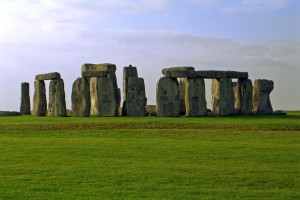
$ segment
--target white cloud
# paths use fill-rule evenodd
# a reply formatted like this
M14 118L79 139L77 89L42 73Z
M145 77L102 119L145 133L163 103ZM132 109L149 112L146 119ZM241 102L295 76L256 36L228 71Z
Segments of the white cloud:
M96 63L112 62L118 65L117 73L119 85L121 88L123 66L131 64L138 67L139 75L145 79L148 99L151 104L155 104L155 89L156 81L162 76L161 69L165 67L179 66L183 65L192 66L199 70L213 69L218 70L227 70L248 71L252 80L260 78L273 79L275 83L275 89L272 95L273 106L278 109L299 109L300 92L297 86L300 60L300 45L295 43L256 43L248 44L229 40L185 35L181 33L162 30L157 31L117 30L90 29L83 32L78 32L70 41L63 37L55 39L48 43L35 42L33 37L28 43L7 43L0 46L0 66L6 66L0 68L0 74L8 74L0 80L0 90L3 95L0 101L0 110L7 109L18 109L19 99L19 89L21 81L31 81L31 91L35 74L57 71L61 73L65 81L68 107L70 107L70 98L72 83L80 74L80 66L85 62ZM12 89L7 92L6 88L7 82L10 82Z
M241 0L240 2L232 3L232 5L226 6L220 9L223 11L228 12L238 13L251 12L268 11L272 11L284 8L290 4L291 0Z

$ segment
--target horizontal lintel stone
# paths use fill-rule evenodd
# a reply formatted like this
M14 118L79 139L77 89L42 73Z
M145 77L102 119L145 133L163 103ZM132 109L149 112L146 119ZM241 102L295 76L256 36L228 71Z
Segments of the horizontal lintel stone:
M47 80L60 79L61 77L60 73L56 72L52 72L54 73L40 74L35 76L35 80L41 81L42 80Z
M244 72L230 71L222 71L208 70L206 71L196 71L196 77L201 78L209 78L213 79L224 78L230 78L243 79L247 79L248 77L248 72Z
M115 72L116 70L116 66L115 64L105 63L103 64L83 64L81 70L83 78L84 77L107 77L111 72Z
M194 67L173 67L169 68L166 68L162 70L162 74L166 77L179 78L191 77L195 77L196 75Z

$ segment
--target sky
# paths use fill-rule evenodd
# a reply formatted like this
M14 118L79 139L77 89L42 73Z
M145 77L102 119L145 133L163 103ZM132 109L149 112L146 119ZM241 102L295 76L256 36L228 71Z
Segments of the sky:
M138 68L138 73L145 81L148 104L156 104L156 83L162 75L161 70L166 67L183 66L192 66L197 70L228 70L248 72L250 80L263 79L273 80L275 84L274 89L271 94L271 99L274 110L300 110L300 0L295 0L119 0L0 0L0 110L15 111L20 110L21 82L30 82L31 104L34 90L33 86L35 75L52 72L59 72L64 80L66 96L67 107L71 109L71 98L72 84L81 74L81 65L85 63L112 63L117 65L118 86L122 88L123 67L131 64ZM208 107L210 107L210 95L211 80L206 80L206 88Z

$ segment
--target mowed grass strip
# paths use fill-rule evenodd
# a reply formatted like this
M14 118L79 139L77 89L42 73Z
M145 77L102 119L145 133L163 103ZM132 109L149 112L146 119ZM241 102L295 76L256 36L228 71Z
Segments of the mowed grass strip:
M299 114L289 116L277 117L237 117L171 118L157 118L153 117L145 118L54 118L46 117L42 118L24 117L0 118L0 199L300 199L300 173L300 159Z

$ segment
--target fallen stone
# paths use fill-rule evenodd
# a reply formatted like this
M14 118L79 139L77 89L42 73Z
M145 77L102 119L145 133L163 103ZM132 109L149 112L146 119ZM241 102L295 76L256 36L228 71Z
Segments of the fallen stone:
M60 73L56 72L51 73L43 74L36 75L35 80L41 80L39 81L43 80L47 80L60 79L61 77Z
M288 114L281 110L277 110L275 111L271 114L276 115L286 115Z
M169 68L166 68L162 70L162 73L165 77L178 78L195 77L196 76L195 69L192 67L173 67Z
M126 99L126 104L127 110L126 108L127 116L146 116L146 110L145 105L146 107L147 100L145 92L145 88L144 79L142 78L133 77L129 77L128 80L128 89Z
M86 117L90 116L90 103L91 105L90 96L90 90L89 83L87 78L81 77L83 78L79 78L73 83L71 99L72 99L72 111L74 116L77 117Z
M233 115L235 114L234 103L234 96L232 80L228 78L222 78L220 79L213 79L212 82L212 88L211 97L212 97L211 101L212 111L214 115Z
M207 104L205 96L205 84L204 79L200 78L187 78L187 80L185 84L185 96L186 112L186 116L203 116L207 114Z
M175 117L180 115L179 108L179 84L176 78L161 77L157 83L156 92L157 112L157 116L171 116Z
M15 116L19 116L22 114L20 112L14 111L0 111L0 117L4 117Z
M26 82L21 84L21 100L20 113L23 115L30 115L31 113L30 97L29 90L29 83Z
M81 71L82 73L82 77L107 77L111 74L115 73L116 69L116 65L108 63L103 63L105 64L83 64L82 67Z
M49 97L48 112L48 116L60 116L62 117L67 116L66 103L65 99L64 82L62 79L58 79L56 80L51 80L49 87Z
M118 103L117 91L116 91L113 83L113 79L112 79L108 77L99 77L98 80L98 95L99 111L98 115L104 117L114 117L118 116L119 102Z
M156 116L157 115L156 110L157 110L157 106L155 105L146 105L146 112L148 116Z
M47 111L47 102L46 95L45 82L43 81L36 81L34 82L34 86L35 92L34 90L33 105L33 109L31 114L34 116L45 116Z
M234 94L235 98L235 106L236 114L248 115L252 114L252 107L253 109L252 102L252 92L253 90L252 81L248 79L239 79L237 83L233 83Z
M248 72L244 72L230 71L220 71L209 70L205 71L196 71L196 77L201 78L215 79L226 78L246 79L248 79Z
M260 79L254 81L253 96L253 113L256 114L265 115L269 115L273 113L273 110L270 99L270 94L274 88L274 82L271 80Z
M131 77L136 77L137 79L138 75L137 68L132 66L132 65L127 66L129 67L124 67L123 70L123 100L126 101L127 94L128 88L128 79Z

